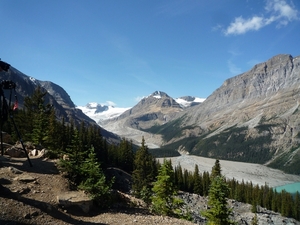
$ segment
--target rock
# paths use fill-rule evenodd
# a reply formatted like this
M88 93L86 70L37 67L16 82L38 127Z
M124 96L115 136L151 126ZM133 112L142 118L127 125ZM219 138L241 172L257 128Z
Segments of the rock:
M25 152L21 149L14 147L10 147L12 148L8 148L5 152L5 154L10 156L12 157L21 158L26 157L26 156Z
M88 213L93 205L93 202L85 193L76 191L72 191L68 192L64 192L57 196L57 203L63 207L67 208L73 206L79 207L84 213Z
M13 173L16 174L21 174L24 172L20 170L10 166L9 168L8 166L8 170Z
M31 150L29 155L32 156L37 156L40 152L40 151L36 149L32 149L34 150Z
M25 183L29 182L32 182L36 180L37 179L33 177L26 174L19 176L13 179L15 180L23 182L27 182Z

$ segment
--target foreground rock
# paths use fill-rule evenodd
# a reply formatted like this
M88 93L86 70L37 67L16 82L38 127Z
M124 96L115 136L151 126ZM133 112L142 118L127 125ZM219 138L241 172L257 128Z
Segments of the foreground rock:
M57 196L57 203L61 206L65 208L76 207L80 208L85 213L89 213L93 205L93 201L84 193L80 191L71 191L67 192L61 193Z

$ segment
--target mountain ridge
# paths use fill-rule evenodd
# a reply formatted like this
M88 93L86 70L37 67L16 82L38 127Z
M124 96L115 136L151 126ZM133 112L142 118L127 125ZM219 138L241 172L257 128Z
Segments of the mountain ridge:
M154 114L158 115L154 98L146 110L140 107L145 104L145 100L141 100L135 107L120 117L108 122L105 127L114 127L114 132L118 133L117 129L126 127L148 133L153 136L157 136L156 145L163 149L170 149L206 157L216 157L222 159L265 164L291 172L300 161L300 126L299 122L300 114L299 106L300 88L300 56L294 57L288 54L279 54L266 61L258 64L248 71L228 79L203 102L186 110L179 108L168 115L168 120L163 121L161 114L159 123ZM122 125L119 121L128 119ZM163 113L163 107L159 113ZM135 119L131 115L135 113Z
M18 70L11 65L10 68L7 72L0 72L0 80L12 82L15 84L15 95L18 101L19 108L23 108L24 98L32 95L35 89L39 86L41 87L42 91L46 91L48 94L44 98L46 103L53 105L58 120L64 118L66 123L73 121L78 125L83 121L85 123L98 126L96 122L85 114L79 109L75 105L66 91L60 86L50 81L41 81L30 76L28 76ZM118 136L102 128L102 135L107 138L108 142L115 142L119 140ZM12 90L3 90L5 96L8 100L10 93Z

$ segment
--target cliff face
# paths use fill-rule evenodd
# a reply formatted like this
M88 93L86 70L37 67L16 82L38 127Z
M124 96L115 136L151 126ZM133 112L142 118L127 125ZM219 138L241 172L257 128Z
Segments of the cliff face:
M184 150L198 155L243 161L263 163L276 164L276 167L293 166L297 161L299 164L300 155L298 152L300 145L300 115L299 110L300 88L300 57L293 57L289 55L277 55L266 62L256 65L249 71L225 81L222 86L215 91L201 104L190 109L179 117L179 131L181 135L176 135L171 140L167 140L167 145L172 143L178 149ZM183 144L183 140L188 140L192 140L193 144Z
M207 124L210 124L210 120L220 119L221 120L226 118L227 123L229 118L235 123L241 124L244 121L239 118L245 117L245 120L261 113L264 113L268 111L270 106L276 107L276 112L273 113L279 114L285 111L285 107L279 106L277 103L289 101L295 102L300 84L300 57L293 58L289 55L278 55L263 63L256 65L249 71L238 76L229 79L224 82L222 86L215 91L202 104L196 107L191 112L187 112L191 120L187 123L192 124L196 123L200 125L203 121Z

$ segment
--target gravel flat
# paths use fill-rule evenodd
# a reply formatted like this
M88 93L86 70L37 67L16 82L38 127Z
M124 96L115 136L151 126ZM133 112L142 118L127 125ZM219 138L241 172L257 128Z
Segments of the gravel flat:
M287 174L279 170L270 168L266 166L258 164L238 162L232 161L220 160L221 167L222 173L225 177L230 179L234 178L240 182L243 180L245 181L252 181L253 184L257 184L262 185L268 184L270 187L274 187L296 182L300 182L300 175L295 175ZM190 155L180 155L182 156L168 158L166 159L171 159L173 166L177 166L180 164L182 168L184 168L190 171L194 171L195 165L197 164L200 172L206 171L210 172L215 162L215 159L208 158ZM162 162L164 158L159 158L160 162Z

